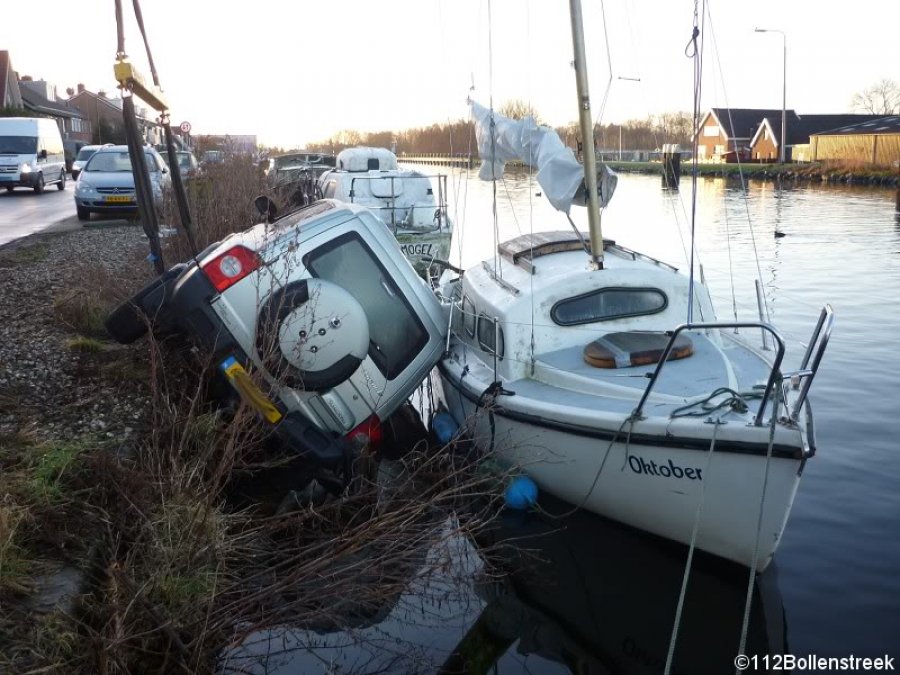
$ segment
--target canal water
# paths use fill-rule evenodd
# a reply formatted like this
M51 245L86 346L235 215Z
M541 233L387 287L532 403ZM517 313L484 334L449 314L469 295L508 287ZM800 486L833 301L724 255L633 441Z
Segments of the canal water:
M900 657L900 449L897 438L900 415L900 223L893 190L850 186L750 184L715 178L698 179L696 203L691 200L691 177L682 177L681 191L663 191L658 176L620 174L617 192L603 216L604 237L686 269L692 210L696 210L696 254L721 319L758 319L754 279L760 277L771 321L787 340L786 369L797 367L823 303L833 306L837 323L810 396L816 417L817 453L807 464L776 560L756 582L745 652L749 655L790 654L800 657ZM430 672L470 672L533 673L662 673L669 646L687 549L583 512L559 521L536 514L505 513L487 542L448 537L430 551L429 574L410 574L410 586L376 621L337 633L314 633L290 627L249 641L223 664L225 672L308 673ZM680 623L673 673L731 673L740 640L748 578L745 569L702 555L695 562ZM490 256L496 232L501 240L532 231L567 229L569 223L539 196L540 188L527 173L511 174L496 186L496 219L492 213L493 187L468 172L455 172L451 179L450 213L457 225L452 262L468 266ZM478 552L483 545L509 537L518 543L500 557L512 575L498 581ZM560 513L567 507L542 497L545 511ZM584 210L576 209L572 219L586 229Z

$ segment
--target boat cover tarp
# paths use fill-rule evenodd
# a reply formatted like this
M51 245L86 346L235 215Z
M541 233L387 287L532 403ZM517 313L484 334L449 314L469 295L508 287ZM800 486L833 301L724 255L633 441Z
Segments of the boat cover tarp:
M547 198L557 210L568 213L572 204L586 206L586 192L584 186L584 168L551 127L539 126L531 116L520 120L509 119L470 99L471 113L475 123L478 150L483 162L478 175L483 181L502 178L506 163L512 160L519 160L537 169L537 180ZM606 166L598 164L598 187L600 206L605 207L611 198L616 184L616 174Z

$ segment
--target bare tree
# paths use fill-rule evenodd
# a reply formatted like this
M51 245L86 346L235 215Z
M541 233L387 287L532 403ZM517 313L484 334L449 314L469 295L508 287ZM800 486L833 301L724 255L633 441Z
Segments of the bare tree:
M514 99L508 101L501 105L497 111L499 114L512 119L523 119L527 117L534 119L536 123L541 124L541 120L539 115L534 107L531 103L518 99Z
M888 115L900 113L900 85L895 81L885 78L876 84L860 92L855 93L851 100L851 105L854 111L859 111L874 114Z

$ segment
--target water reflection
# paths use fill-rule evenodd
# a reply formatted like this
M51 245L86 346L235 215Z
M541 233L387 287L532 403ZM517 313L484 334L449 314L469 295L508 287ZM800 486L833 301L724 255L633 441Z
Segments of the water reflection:
M684 569L687 549L582 511L558 521L534 515L505 514L495 537L515 540L519 551L508 560L513 574L494 585L488 604L451 659L452 666L477 663L478 650L493 639L513 644L496 662L503 672L521 672L516 665L535 673L661 673L666 661ZM730 673L739 646L748 578L745 569L706 556L696 559L686 594L673 665L672 673ZM760 577L754 595L746 652L755 654L782 653L787 650L783 608L774 565ZM545 508L563 510L565 505L545 499ZM473 672L458 668L452 672Z
M252 637L229 658L222 672L235 673L476 673L663 673L683 575L686 548L581 511L559 520L536 514L505 512L494 528L480 535L478 542L452 538L428 551L430 562L441 559L442 565L426 564L427 574L410 572L410 585L383 614L362 625L357 617L355 627L325 632L286 627ZM739 645L748 578L746 569L706 556L697 556L688 586L672 673L731 673ZM784 614L774 564L757 580L745 652L758 655L788 652ZM547 511L560 512L569 507L549 498L541 503ZM488 563L479 553L491 550Z

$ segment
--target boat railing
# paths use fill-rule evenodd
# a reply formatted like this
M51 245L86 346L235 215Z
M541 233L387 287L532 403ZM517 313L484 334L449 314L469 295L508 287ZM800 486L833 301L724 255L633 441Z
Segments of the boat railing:
M783 392L787 401L787 388L799 389L799 393L790 412L790 418L796 422L800 411L806 399L813 380L818 369L827 346L834 323L834 314L830 305L825 305L822 309L800 367L797 371L786 374L783 381Z
M654 370L638 404L632 414L632 419L641 419L641 413L644 405L659 377L661 371L668 360L677 338L682 332L691 330L698 331L705 331L717 329L760 329L773 337L776 345L776 354L769 373L758 411L754 420L755 425L760 427L763 423L764 413L777 381L782 378L780 370L785 350L784 340L774 327L764 322L755 321L751 322L707 322L682 324L671 331L669 341L663 353Z
M351 203L355 203L356 193L355 185L357 181L390 181L390 197L386 206L374 208L372 210L388 211L390 215L389 225L396 231L397 227L403 223L397 221L396 214L397 210L401 209L409 213L414 212L418 209L434 209L434 219L436 223L436 230L450 229L447 220L447 174L423 174L415 176L357 176L352 178L349 197ZM435 205L414 203L398 206L396 202L397 193L395 187L395 181L404 181L424 180L429 183L428 194L434 194L431 185L432 178L437 182L438 193Z

